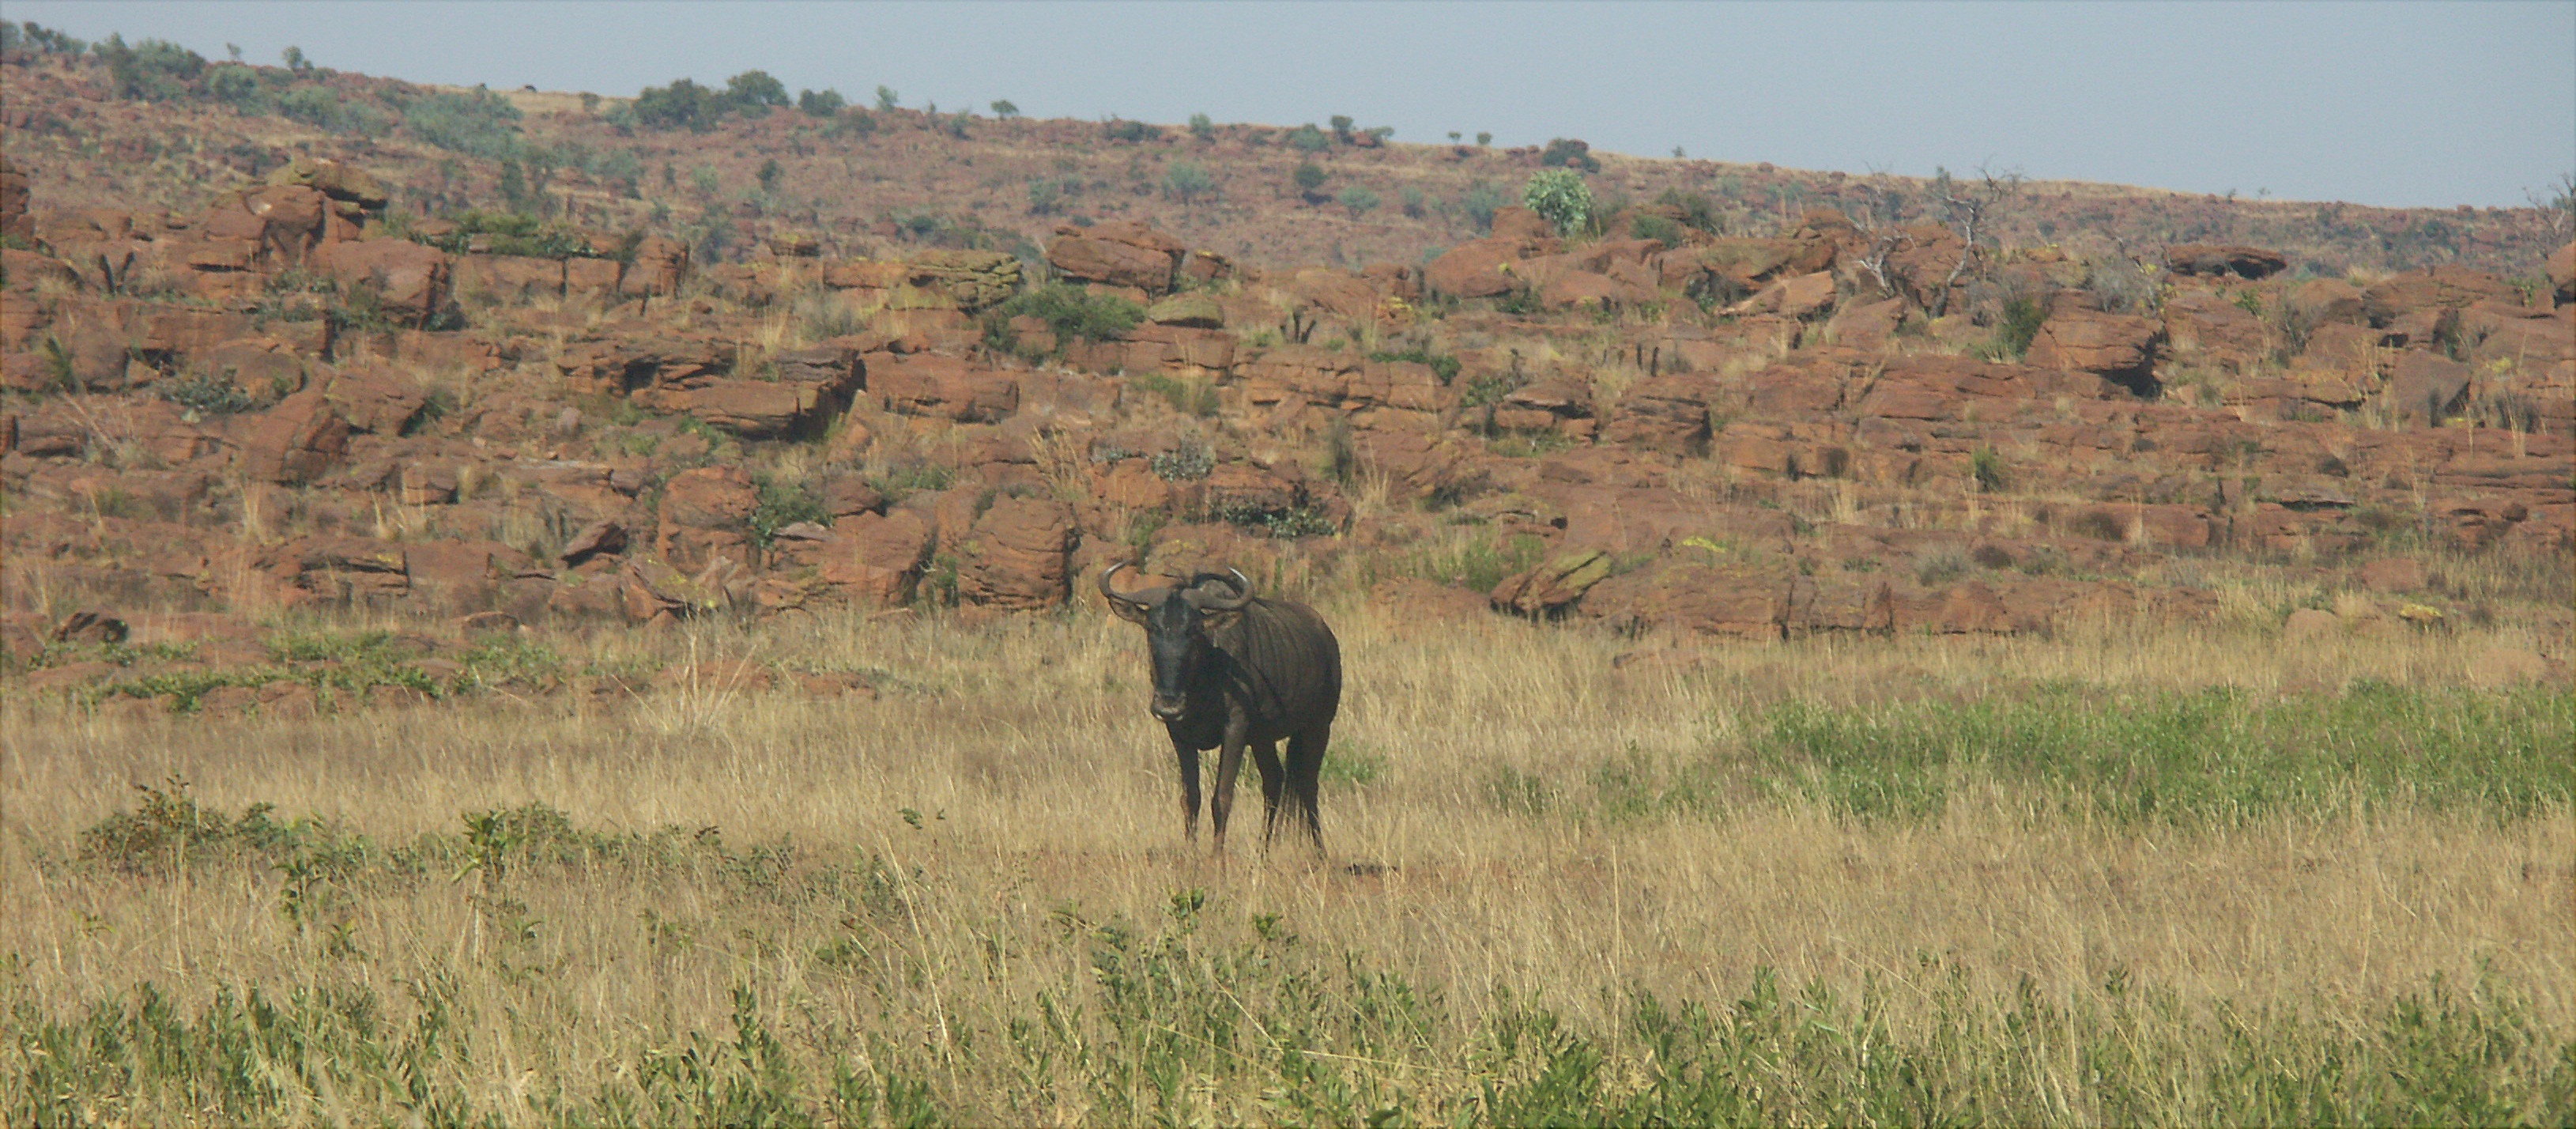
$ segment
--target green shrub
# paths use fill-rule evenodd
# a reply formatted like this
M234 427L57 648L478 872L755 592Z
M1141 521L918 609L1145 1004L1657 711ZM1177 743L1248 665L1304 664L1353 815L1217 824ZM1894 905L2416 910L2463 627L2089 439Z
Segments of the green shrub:
M1600 168L1599 161L1590 155L1588 143L1577 139L1558 138L1550 140L1542 154L1541 161L1543 167L1575 169L1585 172L1598 172Z
M1215 179L1199 164L1187 161L1175 161L1166 172L1166 190L1174 198L1187 203L1212 197L1215 191Z
M1424 364L1430 367L1441 384L1446 385L1452 382L1460 370L1460 361L1454 356L1432 353L1427 348L1418 347L1401 352L1381 351L1370 353L1369 360L1380 362L1407 362Z
M808 89L799 91L796 104L799 111L811 117L827 119L837 116L846 106L846 99L836 90L828 88L820 91Z
M1300 163L1292 173L1292 182L1301 193L1312 194L1325 182L1326 174L1320 166L1310 161Z
M1382 199L1372 190L1362 185L1351 185L1344 188L1336 197L1337 203L1347 209L1353 217L1357 218L1380 205Z
M1290 147L1302 153L1318 153L1330 147L1331 142L1328 136L1310 122L1288 132L1285 139Z
M736 74L727 80L725 98L735 112L751 117L763 115L772 109L786 107L792 104L783 83L764 71L755 69Z
M755 475L758 502L748 522L754 544L763 548L769 547L780 530L799 522L828 523L832 515L805 483L779 480L769 474Z
M1594 200L1591 192L1579 173L1563 168L1541 170L1526 182L1522 194L1522 204L1554 226L1561 235L1570 235L1586 226L1591 216Z
M1161 139L1161 130L1144 122L1114 119L1105 126L1104 134L1111 141L1136 143Z
M1205 479L1214 469L1214 458L1205 446L1186 445L1151 456L1148 461L1148 467L1156 476L1168 482L1195 481Z
M470 156L491 160L519 157L522 150L521 111L508 100L485 88L465 92L435 91L413 99L402 106L402 124L406 132L428 144Z
M1500 191L1490 184L1481 180L1472 184L1460 198L1460 207L1479 231L1490 231L1495 213L1506 203L1506 199Z
M206 67L206 61L196 53L166 40L144 39L128 46L120 34L113 34L93 49L109 71L110 82L118 98L164 101L187 96Z
M1660 240L1669 246L1682 242L1681 225L1673 220L1659 215L1644 214L1633 216L1630 221L1631 232L1636 238Z
M1007 351L1020 352L1020 343L1008 324L1015 317L1030 316L1045 322L1056 339L1058 348L1075 340L1112 340L1122 337L1143 320L1144 309L1135 303L1113 295L1095 294L1076 284L1054 283L1023 291L983 314L986 342Z
M1210 116L1204 113L1194 113L1188 118L1187 127L1194 137L1203 142L1212 141L1215 135L1215 127Z

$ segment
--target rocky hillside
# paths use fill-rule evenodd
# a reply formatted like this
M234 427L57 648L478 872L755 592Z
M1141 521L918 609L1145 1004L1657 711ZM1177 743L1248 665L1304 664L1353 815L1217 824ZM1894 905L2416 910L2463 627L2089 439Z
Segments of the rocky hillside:
M1800 195L1787 219L1660 188L1774 173L1560 151L1555 193L1477 221L1402 214L1401 185L1485 178L1517 200L1546 155L1331 139L1332 178L1386 177L1373 208L1255 197L1289 173L1295 151L1229 126L1109 138L1100 123L733 112L698 134L582 103L516 119L494 157L438 156L431 96L486 107L482 97L342 75L253 71L251 95L348 109L409 99L384 122L336 135L183 91L122 96L93 61L13 53L5 134L6 317L0 317L0 481L6 482L4 630L11 669L124 708L305 708L339 693L441 694L509 678L505 654L471 641L500 630L941 609L964 620L1062 607L1111 562L1141 559L1150 571L1235 565L1270 587L1360 591L1431 616L1506 614L1695 638L2050 631L2081 620L2233 618L2262 633L2436 629L2500 616L2539 624L2563 642L2576 551L2576 245L2561 246L2541 277L2452 261L2421 269L2319 273L2317 253L2230 243L2156 243L2134 227L2158 198L2102 190L2103 228L2078 213L2011 209L2048 192L1978 180L1928 214L1885 199L1921 186ZM300 650L272 633L301 610L392 612L420 629L386 655ZM1073 165L1064 217L1032 222L1024 174L1033 160ZM530 146L631 145L627 165L563 161L531 181ZM718 187L691 220L654 185L713 167ZM1153 186L1186 155L1217 184L1189 201ZM2462 219L2517 256L2531 215ZM1148 170L1141 189L1096 186L1103 161ZM727 197L730 172L753 164L763 190ZM946 208L916 231L904 198ZM2050 242L2015 226L2064 215Z

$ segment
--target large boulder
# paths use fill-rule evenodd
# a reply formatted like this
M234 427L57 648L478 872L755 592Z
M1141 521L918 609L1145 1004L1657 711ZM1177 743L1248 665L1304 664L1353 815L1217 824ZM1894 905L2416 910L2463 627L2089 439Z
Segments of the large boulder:
M977 519L963 545L965 561L958 574L959 596L966 603L1009 610L1034 610L1061 606L1069 596L1069 562L1075 526L1072 513L1064 504L1049 499L1004 497Z
M884 409L898 414L942 418L961 423L997 422L1018 410L1018 384L1009 373L974 368L958 358L925 354L889 358L869 365L870 392L880 397Z
M2145 318L2080 310L2063 310L2052 314L2041 326L2025 357L2026 363L2039 367L2088 372L2134 386L2149 380L2157 346L2163 337L2162 326Z
M373 239L324 244L313 256L313 264L345 289L370 291L382 312L389 318L419 329L447 307L451 274L450 258L443 251L404 239Z
M2546 270L2553 288L2554 304L2559 305L2576 304L2576 241L2571 241L2552 253L2547 260Z
M346 455L351 428L346 418L319 388L293 394L248 422L238 439L238 457L242 473L255 480L285 484L304 484L336 464Z
M1141 289L1151 296L1169 292L1187 246L1172 237L1135 221L1115 221L1086 228L1068 224L1059 228L1046 250L1048 262L1066 279Z
M688 572L703 569L720 555L740 563L749 559L749 520L760 504L757 484L740 468L722 466L694 468L674 476L665 486L660 505L655 550L666 562Z
M1518 260L1521 244L1497 237L1467 242L1449 250L1433 260L1426 270L1426 282L1436 292L1460 298L1486 298L1508 294L1523 281L1512 266Z
M2247 279L2261 279L2285 270L2288 264L2285 258L2276 252L2243 245L2177 244L2167 247L2166 258L2168 268L2179 274L2198 276L2232 275Z
M832 528L835 536L820 564L820 578L845 598L864 605L894 606L911 600L932 547L934 530L918 512L898 509L883 513L863 512L836 520Z

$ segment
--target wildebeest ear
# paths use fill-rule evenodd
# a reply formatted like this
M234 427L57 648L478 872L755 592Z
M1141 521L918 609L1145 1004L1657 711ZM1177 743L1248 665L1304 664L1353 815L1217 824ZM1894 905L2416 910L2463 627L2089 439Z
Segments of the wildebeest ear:
M1151 603L1160 601L1141 602L1129 597L1111 595L1106 597L1106 601L1112 611L1120 617L1141 626L1147 623L1147 612ZM1153 595L1160 594L1160 589L1146 591L1139 595Z

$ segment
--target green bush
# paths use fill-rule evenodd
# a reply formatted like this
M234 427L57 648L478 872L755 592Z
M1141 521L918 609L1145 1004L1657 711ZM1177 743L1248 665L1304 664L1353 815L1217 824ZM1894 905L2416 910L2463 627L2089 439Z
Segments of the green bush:
M800 112L812 117L828 119L836 116L846 107L846 101L837 90L827 88L819 91L808 89L799 91L797 106Z
M748 522L754 544L764 548L771 546L778 531L799 522L828 523L832 516L815 494L802 482L783 481L766 474L755 475L758 502Z
M1682 240L1680 223L1660 215L1642 214L1633 216L1630 221L1631 232L1636 238L1660 240L1669 246L1679 244Z
M755 69L736 74L727 80L725 98L735 112L751 117L763 115L772 109L786 107L792 104L783 83L764 71Z
M143 39L129 46L120 34L113 34L93 49L109 71L110 83L118 97L161 102L188 96L207 62L195 52L163 39Z
M1370 360L1381 362L1408 362L1424 364L1430 367L1441 384L1446 385L1452 382L1460 370L1460 361L1454 356L1433 353L1425 348L1418 347L1401 352L1381 351L1370 354Z
M1187 125L1189 130L1195 138L1203 142L1214 140L1215 128L1210 116L1204 113L1194 113L1189 117Z
M1175 161L1166 173L1166 189L1175 198L1184 202L1191 202L1212 197L1215 191L1215 181L1205 168L1194 162Z
M1460 206L1478 231L1490 231L1495 213L1507 202L1503 194L1491 184L1480 180L1472 184L1461 197Z
M1144 319L1144 309L1135 303L1112 295L1095 294L1076 284L1054 283L1026 290L986 312L983 318L986 342L1007 351L1019 352L1019 343L1009 324L1014 317L1029 316L1045 321L1060 347L1075 340L1112 340L1123 336Z
M1379 195L1372 190L1362 185L1351 185L1344 188L1335 199L1356 218L1378 207L1382 201Z
M1292 174L1292 182L1301 193L1312 194L1325 182L1326 174L1320 166L1310 161L1300 163Z
M1586 226L1591 216L1594 202L1591 192L1579 173L1562 168L1544 170L1532 175L1525 185L1522 194L1523 205L1555 227L1560 234L1570 235Z
M487 89L478 88L467 92L436 91L413 99L402 107L402 123L406 132L428 144L478 158L497 160L518 157L522 151L521 112L510 101Z
M1285 139L1288 145L1300 152L1310 154L1320 152L1330 147L1331 142L1328 136L1310 122L1288 132Z
M1577 139L1558 138L1550 140L1542 154L1541 162L1543 167L1576 169L1586 172L1598 172L1600 168L1599 161L1590 155L1588 143Z
M1112 141L1136 143L1161 139L1160 130L1146 123L1128 120L1114 120L1105 125L1105 136Z

